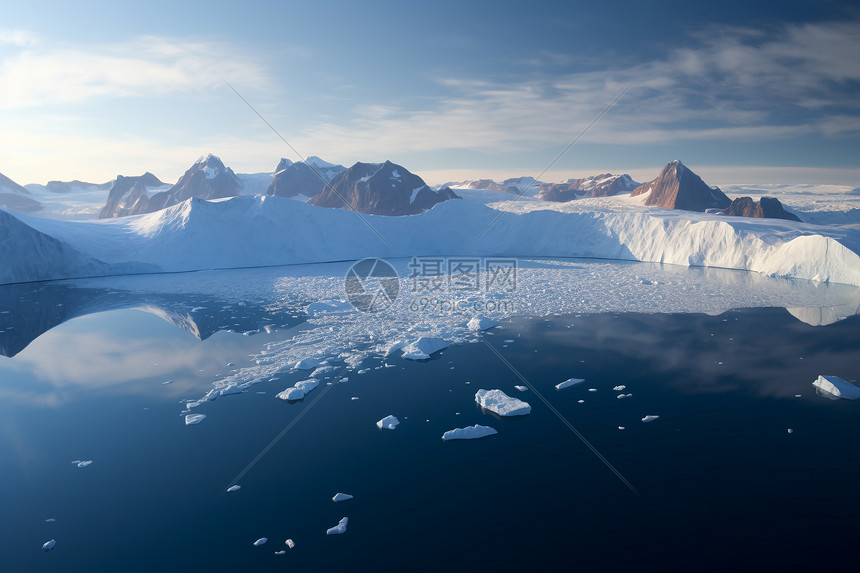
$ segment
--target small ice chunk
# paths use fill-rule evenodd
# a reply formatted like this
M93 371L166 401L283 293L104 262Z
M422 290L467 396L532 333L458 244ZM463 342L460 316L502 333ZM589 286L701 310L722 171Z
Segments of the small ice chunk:
M618 426L618 429L621 430L625 430L625 426Z
M356 401L354 400L359 400L359 397L355 396L351 397L351 400Z
M55 539L51 539L42 545L42 549L46 552L51 550L55 547L56 543Z
M206 414L189 414L185 416L185 425L194 425L199 423L206 418Z
M508 340L504 340L504 343L508 344L516 342L512 339L506 339Z
M71 463L76 465L76 467L81 468L87 467L93 463L93 460L73 460Z
M555 385L557 390L561 390L569 387L575 385L579 384L585 381L585 379L570 378L560 383Z
M819 375L818 379L813 382L814 386L829 394L838 398L842 398L852 400L860 398L860 388L851 383L836 376L830 375Z
M453 440L477 439L496 434L498 432L493 428L488 426L477 425L463 428L458 428L447 431L442 435L442 440L446 441Z
M632 397L632 394L628 393L629 394L623 394L623 393L616 396L617 399L622 399L630 397Z
M237 491L242 488L241 487L240 485L235 485L228 487L226 491L229 492L233 492Z
M280 551L275 551L274 555L283 555L287 552L284 550L278 550Z
M355 496L349 494L341 493L337 493L332 499L332 501L337 502L345 501L351 499Z
M396 428L400 423L397 417L393 415L389 415L381 419L376 424L379 429L387 429L392 430Z
M326 365L327 366L321 366L315 369L309 376L313 378L318 378L323 377L335 370L334 367Z
M432 354L448 347L450 343L442 338L424 337L420 337L419 339L406 346L402 349L403 353L402 357L406 359L415 360L424 360L429 359Z
M524 392L528 390L529 389L525 386L521 385L515 385L514 388L519 391L522 392Z
M787 433L792 434L794 430L790 428L788 430L787 428Z
M327 535L342 534L346 532L348 521L348 517L343 517L336 526L329 528L326 533Z
M167 380L163 382L162 381L162 385L168 385L174 382L174 380L170 379L171 380Z
M497 325L498 323L482 315L478 315L469 320L467 324L468 329L472 331L477 332L489 329Z
M310 369L317 368L320 364L320 360L312 357L308 357L298 361L292 368L300 370Z
M656 420L661 416L657 415L647 415L641 419L642 422L651 422Z
M266 543L267 543L268 539L265 537L261 537L252 544L255 546L260 546Z
M613 391L618 391L618 392L622 391L626 389L626 385L618 385L614 387L613 386Z
M531 410L531 406L526 402L508 396L502 391L498 389L487 390L481 389L475 393L475 400L481 407L491 411L501 416L516 416L529 414Z
M581 404L585 402L583 399L581 399L577 401L579 402L577 403L580 403Z
M595 388L589 388L588 391L591 392L597 392L597 389Z
M286 545L291 549L295 547L295 543L292 539L288 539L285 541L285 545Z
M44 521L47 522L56 522L56 519L54 518L48 518Z

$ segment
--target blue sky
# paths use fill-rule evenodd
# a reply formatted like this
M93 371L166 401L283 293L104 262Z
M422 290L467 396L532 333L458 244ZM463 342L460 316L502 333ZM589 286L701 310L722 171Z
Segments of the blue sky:
M20 183L43 183L50 179L101 181L150 170L165 181L174 181L200 154L215 153L237 172L272 171L280 157L298 158L225 83L226 79L299 152L344 164L392 159L434 183L465 178L539 175L621 92L625 93L542 178L552 180L607 171L630 173L641 180L653 178L665 163L677 158L700 171L710 184L819 182L860 185L860 9L850 2L724 2L715 3L673 2L425 2L150 2L131 7L116 3L22 2L0 6L0 171Z

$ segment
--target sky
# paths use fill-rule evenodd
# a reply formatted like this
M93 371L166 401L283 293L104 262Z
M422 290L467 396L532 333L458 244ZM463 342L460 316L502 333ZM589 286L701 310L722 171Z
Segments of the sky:
M342 165L391 160L435 183L483 177L534 176L548 182L603 172L629 173L641 181L653 179L665 163L679 158L711 183L828 183L860 186L860 7L854 2L655 1L473 2L304 1L248 2L4 2L0 2L0 172L21 184L77 179L96 183L149 171L172 183L201 155L213 152L237 173L272 172L282 156L295 161L312 154Z

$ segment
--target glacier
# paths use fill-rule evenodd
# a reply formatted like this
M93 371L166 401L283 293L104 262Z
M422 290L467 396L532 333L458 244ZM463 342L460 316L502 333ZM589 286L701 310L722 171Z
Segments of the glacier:
M860 286L860 230L849 227L823 226L778 220L723 217L709 214L585 202L576 206L533 201L509 205L462 200L442 202L422 214L404 217L372 216L315 206L276 196L240 196L222 200L191 199L155 213L98 221L53 220L0 211L3 265L0 269L0 284L41 280L138 273L172 272L354 260L370 257L451 256L574 257L642 261L754 271L769 276L798 278Z

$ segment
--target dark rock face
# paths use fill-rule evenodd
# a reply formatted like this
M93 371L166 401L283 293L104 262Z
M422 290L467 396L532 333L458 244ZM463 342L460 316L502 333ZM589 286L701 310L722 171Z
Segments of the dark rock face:
M275 170L276 173L282 171L294 163L290 160L286 158L281 158Z
M620 175L614 175L608 173L580 179L569 179L566 183L554 184L541 183L539 198L549 201L565 202L579 198L590 197L604 197L633 191L639 184L626 174Z
M151 212L150 205L150 197L148 187L157 187L165 185L152 173L147 172L140 176L127 177L118 175L109 192L107 201L99 215L100 219L117 217L141 213Z
M317 195L308 202L318 206L355 210L362 213L395 216L416 214L426 211L438 203L459 197L447 187L436 191L427 186L424 181L401 166L387 161L383 164L357 163L336 177Z
M170 189L150 194L148 187L164 185L153 175L148 173L136 181L126 181L133 178L118 178L114 185L117 190L111 189L107 204L100 214L100 218L105 218L154 212L182 202L190 198L209 199L216 199L236 196L242 191L243 185L230 168L226 168L218 157L210 154L197 160Z
M785 210L778 199L769 197L762 197L759 202L754 201L751 197L741 197L733 200L728 207L718 213L722 215L762 218L775 218L796 221L801 221L797 216Z
M346 170L344 166L328 163L312 155L304 162L298 162L294 163L287 159L282 158L269 186L266 194L287 197L295 197L301 195L308 197L313 197L320 193L326 185L335 177Z
M13 181L0 173L0 209L4 209L24 213L34 212L42 209L42 204L30 197L30 193L27 189Z
M720 189L707 186L700 177L676 160L666 165L659 176L649 183L642 184L634 189L630 196L636 196L650 192L645 202L645 206L654 206L672 209L678 209L703 212L708 209L718 208L723 209L727 208L731 201Z

